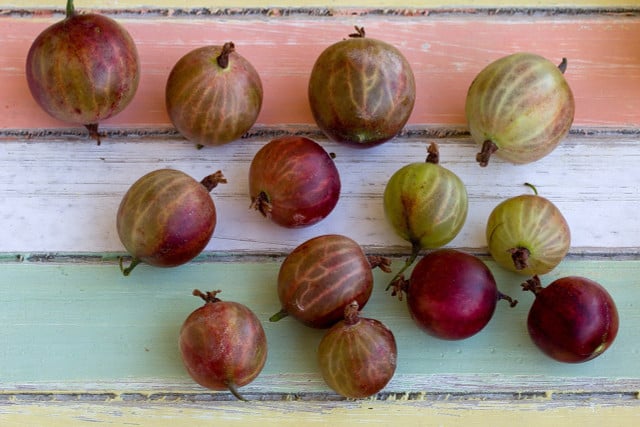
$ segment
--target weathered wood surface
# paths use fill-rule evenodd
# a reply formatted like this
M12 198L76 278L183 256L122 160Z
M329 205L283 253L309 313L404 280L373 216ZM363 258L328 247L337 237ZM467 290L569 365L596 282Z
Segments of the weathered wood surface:
M631 95L640 93L640 62L637 45L628 40L640 40L640 15L594 15L535 17L476 16L463 14L443 17L346 16L331 18L268 18L263 15L220 18L122 17L118 20L126 27L138 45L142 70L140 86L134 100L124 112L103 124L108 127L170 126L164 105L164 89L169 71L179 58L195 47L233 40L239 52L254 64L265 85L263 108L257 122L262 125L313 124L307 98L308 76L316 58L326 46L347 37L355 25L364 26L369 36L383 39L401 49L412 66L416 79L416 105L409 124L465 125L464 104L467 89L476 74L486 65L501 56L521 50L537 53L559 63L566 56L569 63L566 75L576 98L575 126L640 127L640 97ZM24 61L31 42L46 27L62 16L9 16L1 18L0 37L3 53L0 57L0 79L3 83L0 129L49 128L65 126L39 109L29 94L24 75Z
M0 216L4 230L0 242L0 426L105 424L176 425L223 422L227 425L387 424L408 425L511 425L519 417L534 425L637 425L640 418L639 332L640 280L639 160L640 116L640 12L634 2L597 0L566 4L541 0L535 9L500 10L521 5L518 0L460 4L461 9L492 8L481 13L473 10L429 14L425 8L449 6L441 2L358 2L317 5L311 1L272 7L295 13L279 17L261 0L243 2L244 10L222 0L215 4L157 0L150 7L136 0L76 2L76 6L108 10L130 30L139 48L144 71L139 91L131 107L102 125L107 134L99 147L85 137L83 130L51 119L37 107L28 92L23 69L27 49L38 32L61 17L59 1L31 0L0 4ZM470 340L446 343L429 337L415 328L403 303L384 292L389 275L377 271L375 295L363 312L390 325L400 343L398 373L383 393L364 401L346 401L329 391L318 374L314 351L322 332L308 329L288 318L274 325L266 319L279 309L274 282L282 256L304 240L325 233L343 233L357 240L368 252L391 255L397 270L410 248L391 231L384 218L381 196L390 174L408 162L423 161L429 141L439 143L442 163L457 173L468 186L470 215L461 233L450 245L482 255L497 277L501 290L521 300L513 310L502 303L488 327ZM544 357L528 339L524 322L533 296L518 289L523 278L503 271L487 258L484 225L491 209L503 199L529 191L523 183L531 182L563 211L572 229L572 247L567 261L542 279L546 284L563 275L578 274L598 280L610 290L620 309L621 329L615 345L602 356L586 364L562 365ZM484 169L475 164L476 147L467 136L463 111L465 92L475 73L496 57L518 50L534 51L551 58L569 57L567 76L577 98L576 118L572 134L548 157L531 165L513 166L496 158ZM368 34L398 45L414 66L419 90L416 108L404 135L372 150L356 150L327 141L314 126L306 100L306 84L313 61L325 46L344 37L355 24L366 26ZM128 186L145 172L164 167L178 168L198 178L221 168L230 182L213 190L220 221L207 250L193 263L170 270L140 266L127 279L120 274L115 258L124 253L115 230L115 211ZM193 47L232 39L260 71L265 87L265 104L256 127L243 139L226 146L199 150L174 132L164 110L164 82L173 62ZM212 393L195 385L182 369L176 343L179 324L200 302L189 295L193 288L223 289L222 297L248 304L265 323L271 352L263 375L242 390L254 403L234 402L228 393ZM289 230L275 226L249 209L247 168L254 153L272 137L287 133L310 135L335 154L343 185L341 200L329 218L309 229ZM364 7L321 15L318 7Z
M336 400L319 375L314 352L324 331L307 328L289 317L274 323L267 319L281 308L275 290L280 258L271 261L249 262L198 262L168 270L141 265L127 277L122 276L116 262L84 263L57 260L2 263L3 278L0 296L5 306L0 316L1 323L13 327L0 329L0 337L6 345L0 353L2 358L0 390L80 392L97 393L116 390L121 393L206 392L191 381L182 367L177 342L179 328L188 314L203 303L190 292L195 288L206 290L221 289L220 298L240 302L250 307L263 322L271 347L266 367L258 379L241 390L247 394L284 396L311 393L325 394ZM374 294L361 313L379 319L393 331L398 342L398 371L384 393L474 393L511 393L582 392L635 393L640 391L640 365L624 362L638 357L640 332L636 326L640 321L637 271L640 265L638 260L613 261L569 259L543 280L545 284L557 277L574 274L590 277L606 286L618 304L621 326L618 339L611 349L589 363L567 365L555 362L536 350L526 332L526 316L534 295L519 288L525 277L503 271L487 258L501 290L520 301L513 309L506 303L499 304L492 320L481 333L462 341L438 340L419 331L409 316L405 303L384 290L392 274L376 271ZM393 258L395 269L399 269L403 258Z
M0 143L0 215L4 220L4 237L0 242L0 252L115 252L124 250L115 230L115 212L128 187L142 175L155 169L169 167L182 170L197 179L221 169L229 181L212 192L219 216L214 236L207 247L207 251L235 251L255 254L287 252L304 240L320 234L335 233L350 235L369 250L404 254L409 245L396 236L385 220L381 198L387 181L392 173L407 163L425 161L428 142L437 140L441 153L441 164L451 169L466 183L469 200L469 214L462 231L450 245L482 251L486 247L485 224L490 211L504 198L531 192L523 183L535 183L540 193L558 205L572 228L572 253L635 253L639 245L640 217L631 214L639 203L637 135L601 134L593 136L571 135L549 156L533 165L515 166L494 158L487 168L480 168L474 160L478 148L468 137L446 138L401 138L369 150L360 150L332 143L311 132L306 134L315 137L327 150L336 154L335 161L341 175L342 189L340 201L328 218L312 227L294 230L278 227L249 208L248 167L253 155L269 138L257 137L238 141L223 147L196 149L194 145L176 137L161 139L134 137L105 139L100 147L82 137L71 141L34 139Z

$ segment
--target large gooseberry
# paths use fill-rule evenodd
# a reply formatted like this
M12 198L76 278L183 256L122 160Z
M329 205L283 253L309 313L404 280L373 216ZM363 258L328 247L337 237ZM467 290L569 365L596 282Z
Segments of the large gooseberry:
M375 319L360 317L358 310L358 304L354 301L345 308L344 319L332 326L324 335L318 347L317 354L321 374L327 385L342 396L349 398L362 398L370 396L378 392L386 386L395 373L397 361L397 347L393 333L381 322Z
M346 39L333 44L324 50L317 59L311 72L308 90L308 96L313 116L320 129L332 140L362 147L372 146L389 140L400 132L408 120L413 109L415 100L415 85L414 76L409 63L398 49L383 41L365 37L364 28L356 27L356 32Z
M133 98L139 83L140 66L136 47L129 33L116 21L103 15L92 13L79 14L75 10L73 0L67 0L66 18L50 26L40 33L31 46L26 58L26 77L30 91L37 103L51 116L65 122L84 125L89 131L90 135L100 143L100 135L98 131L98 123L122 111Z
M371 295L373 287L373 279L372 268L379 267L385 271L389 271L389 260L374 256L368 257L355 241L343 235L329 234L310 239L296 247L285 259L280 267L277 284L278 296L282 307L280 311L270 318L274 322L290 314L305 325L316 328L327 328L342 319L346 306L355 301L360 307L364 307Z
M528 184L536 193L516 196L503 201L494 208L488 219L486 229L486 236L489 252L497 263L508 270L529 276L546 274L557 266L564 258L570 247L570 230L567 222L558 208L549 200L537 194L537 190L532 185Z
M411 317L420 328L431 335L441 339L458 340L470 337L478 333L488 324L494 313L498 301L505 298L513 308L517 302L499 291L492 273L482 260L475 256L459 250L451 249L438 249L427 254L416 264L408 281L401 282L401 287L393 292L406 292L407 302Z
M289 228L294 228L310 226L320 221L330 214L338 202L341 186L339 173L334 161L328 153L315 140L298 136L284 136L270 141L257 152L252 160L249 170L249 187L252 207L277 224Z
M459 177L450 170L440 165L437 144L431 143L428 149L429 154L426 161L421 163L417 162L406 165L394 173L386 185L383 199L385 216L397 234L412 244L412 252L406 263L394 279L398 279L402 274L415 260L422 249L434 249L443 246L455 238L464 225L467 216L468 202L466 187Z
M486 166L493 153L512 163L523 164L535 161L550 153L568 133L573 121L575 108L573 95L569 85L563 75L567 63L565 58L559 67L537 54L520 52L499 59L491 63L478 74L469 87L466 100L465 112L472 139L482 147L476 158L481 166Z
M263 94L262 84L258 73L251 63L235 51L235 46L231 41L221 46L204 46L188 52L172 68L167 81L165 95L167 111L173 124L184 137L200 145L219 145L231 142L239 138L253 126L261 109Z
M214 390L228 390L238 399L245 400L237 389L254 380L261 372L265 364L267 356L267 339L261 323L255 314L246 306L237 302L222 301L217 297L218 291L204 293L195 289L192 294L203 299L206 303L194 311L186 318L180 330L179 339L179 347L184 365L192 379L202 386Z
M611 346L617 335L619 324L617 308L611 296L603 286L588 278L577 276L561 277L544 288L537 275L522 284L523 289L535 293L535 299L530 309L527 320L528 332L535 345L547 355L560 362L573 363L585 362L600 355Z
M126 276L141 262L160 267L172 267L186 263L196 256L206 247L215 229L217 218L215 206L209 192L220 183L227 182L220 171L206 177L199 182L183 172L173 169L159 169L142 176L132 185L124 196L117 212L117 229L120 240L133 258L129 267L124 268L121 257L120 268Z

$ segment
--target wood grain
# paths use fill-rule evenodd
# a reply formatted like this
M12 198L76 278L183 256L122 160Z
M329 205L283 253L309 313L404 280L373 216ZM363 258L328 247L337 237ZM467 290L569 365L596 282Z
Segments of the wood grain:
M133 101L125 111L105 122L104 127L170 126L164 105L164 89L169 71L180 57L196 47L233 40L239 52L255 65L265 85L264 102L258 125L313 124L307 98L308 75L316 58L324 48L348 35L355 24L365 26L369 36L382 39L401 49L413 67L417 85L416 105L409 124L465 124L464 105L467 88L477 73L493 59L518 51L531 51L558 62L565 56L570 63L566 75L576 98L575 126L635 127L640 125L640 80L640 54L636 44L625 41L640 40L640 16L613 17L604 14L584 17L515 17L507 20L501 17L465 15L439 18L339 17L328 20L304 18L297 19L241 17L225 19L175 19L164 17L144 19L118 19L132 35L140 52L142 74L139 89ZM51 118L36 105L29 93L24 75L24 63L30 44L43 29L60 18L38 18L0 17L0 43L4 52L0 57L0 86L2 93L0 128L8 129L61 127L66 125Z
M271 425L386 425L511 426L516 422L544 426L636 426L640 418L639 313L640 242L638 148L640 133L640 16L636 0L580 0L569 3L553 0L486 0L458 3L455 10L442 0L352 0L348 2L272 1L76 0L77 9L102 10L119 20L136 39L143 67L140 90L127 110L102 125L107 134L100 147L87 139L82 128L55 121L40 110L29 95L23 66L29 45L39 32L62 17L61 0L6 1L0 4L0 214L3 230L0 242L0 426L149 425ZM266 319L280 308L274 286L280 261L294 246L316 235L333 232L353 236L368 252L391 255L398 270L410 248L387 225L380 197L391 174L406 163L423 160L428 142L439 143L442 163L463 178L469 192L469 217L461 233L450 245L481 255L495 274L500 290L521 300L513 310L500 303L492 321L480 334L461 342L438 341L416 329L404 304L384 292L389 275L376 271L374 295L362 314L385 321L400 342L398 372L387 388L370 399L349 402L332 393L319 377L314 352L323 331L310 330L289 318L273 324ZM612 293L620 312L620 331L614 346L601 357L581 365L559 364L545 357L531 343L525 330L526 314L534 296L519 289L522 278L499 268L487 257L483 227L491 209L505 198L529 191L523 184L530 181L563 211L572 229L570 257L542 280L545 284L562 275L579 274L599 281ZM495 158L484 170L473 161L477 148L467 136L463 108L466 89L477 72L492 60L520 49L537 52L553 60L570 59L566 76L578 101L573 132L551 155L532 165L514 166ZM313 123L306 97L307 77L317 55L328 45L345 37L355 24L365 26L370 37L381 38L401 48L413 65L419 89L415 111L405 132L390 142L370 150L356 150L327 141ZM193 262L171 270L139 265L129 278L122 277L115 258L125 252L115 232L115 211L129 184L146 172L163 167L176 167L198 178L221 168L230 181L213 192L220 220L207 250ZM244 138L226 146L199 150L176 134L164 111L164 83L176 59L195 47L232 40L261 73L265 87L265 103L256 127ZM227 393L210 392L192 383L182 367L176 344L179 324L201 302L189 295L193 288L224 290L220 297L245 303L264 321L270 348L268 363L257 380L242 390L252 403L237 402ZM334 153L344 186L340 202L328 219L309 229L289 230L275 226L249 209L247 174L252 155L272 137L292 133L310 136Z
M351 426L357 424L376 426L400 425L409 427L431 425L458 427L483 426L510 427L517 421L537 426L598 427L603 425L630 426L637 425L639 411L637 405L624 406L620 404L607 405L598 407L596 402L576 402L575 406L549 407L547 399L527 400L515 403L507 400L476 400L453 402L444 399L436 402L376 401L342 402L331 404L310 401L278 402L218 402L214 405L208 402L181 405L178 411L174 402L157 402L141 405L129 402L95 403L14 403L9 407L0 407L0 419L5 427L22 427L28 425L42 425L58 427L132 424L138 426L156 426L160 423L170 423L173 427L207 425L296 427L301 425L310 426ZM11 413L2 412L10 407Z
M403 137L369 150L359 150L331 142L308 131L327 151L335 153L342 184L340 201L329 217L312 227L292 230L277 226L249 208L248 168L253 156L269 139L258 137L240 140L225 146L197 150L194 145L177 137L160 138L132 137L105 138L100 146L82 136L72 141L55 138L5 141L0 144L0 217L4 218L4 235L0 242L0 252L118 252L124 249L116 235L115 214L122 198L131 184L145 173L160 168L177 168L198 179L221 169L229 182L212 191L218 214L218 224L206 251L228 251L251 254L284 253L311 237L328 233L347 234L370 251L406 253L410 245L396 236L384 217L382 195L390 175L407 163L425 161L428 142L437 140L441 153L441 164L456 173L466 185L469 198L468 218L458 237L448 245L483 251L486 245L485 226L491 210L505 198L532 192L523 183L530 182L537 186L539 193L554 202L564 214L572 230L572 253L577 254L607 251L636 252L639 245L640 218L631 214L639 203L637 135L605 134L591 136L571 135L551 155L531 165L515 166L494 158L488 167L482 169L475 161L476 145L467 137L441 138Z
M264 325L269 347L267 364L258 379L241 390L249 397L269 399L317 393L332 401L337 398L322 381L316 363L315 351L324 331L307 328L290 317L274 323L267 319L281 308L275 289L280 259L270 261L193 263L173 269L160 269L141 265L127 277L122 276L116 263L107 261L88 264L73 262L10 262L2 264L0 324L12 326L0 328L0 342L8 343L0 349L0 392L12 394L35 392L86 392L90 396L113 392L132 396L142 392L141 399L151 399L150 394L175 393L204 393L208 392L191 381L182 366L177 343L179 329L186 316L202 304L201 300L190 295L193 289L210 290L221 289L220 299L243 303L253 310ZM517 393L636 393L640 388L640 366L627 362L639 355L640 330L636 326L640 321L637 271L640 267L639 261L567 260L543 279L544 286L556 278L572 274L589 277L605 286L618 305L620 328L615 344L601 356L587 363L566 365L547 358L531 342L526 331L526 316L534 296L519 289L524 277L503 270L486 258L501 291L519 300L519 304L512 309L505 303L499 304L491 321L479 334L463 341L443 341L428 336L417 328L408 314L406 304L384 290L392 275L375 270L373 295L362 311L363 316L376 318L392 329L398 344L398 364L396 374L381 395L409 393L492 393L510 395ZM403 258L392 258L395 271L403 264ZM214 393L224 399L231 398L226 393Z

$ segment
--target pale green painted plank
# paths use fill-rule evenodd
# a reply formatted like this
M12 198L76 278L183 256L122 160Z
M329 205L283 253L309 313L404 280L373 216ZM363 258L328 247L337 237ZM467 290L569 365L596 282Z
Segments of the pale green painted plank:
M270 351L266 367L253 387L255 392L286 391L326 391L317 374L314 351L323 332L305 327L290 319L271 324L267 318L279 309L275 288L279 261L262 262L194 263L174 269L162 269L140 266L127 278L123 277L114 263L7 263L0 266L0 388L32 384L85 384L139 382L157 385L192 384L182 368L176 342L181 321L201 303L189 294L195 287L205 290L222 289L221 298L245 303L264 321ZM502 291L518 298L521 302L515 309L501 303L488 327L479 334L465 341L451 342L436 340L417 330L408 315L405 302L399 302L383 291L390 276L378 271L373 297L364 310L365 315L380 319L394 331L399 347L399 360L396 378L389 388L405 391L429 389L418 378L432 378L437 389L440 375L451 387L465 390L473 385L455 384L455 377L499 379L511 388L527 389L531 378L563 378L574 384L582 378L605 377L611 380L624 379L624 385L640 390L640 365L632 362L640 353L639 275L640 260L567 260L553 273L544 278L545 284L557 277L574 274L590 277L607 287L618 304L621 324L617 342L602 356L586 364L564 365L546 358L530 343L525 326L526 314L533 296L520 290L521 277L502 271L489 261ZM394 264L397 269L403 260L395 258Z

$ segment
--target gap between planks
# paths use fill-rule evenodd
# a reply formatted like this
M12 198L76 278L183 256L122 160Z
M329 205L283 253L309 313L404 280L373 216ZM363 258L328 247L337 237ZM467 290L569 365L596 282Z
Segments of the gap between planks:
M349 399L334 393L320 392L286 393L243 393L243 397L250 401L272 402L291 401L321 402L374 401L458 402L483 401L519 401L542 400L549 405L553 403L576 406L590 406L597 404L632 402L640 401L640 391L620 392L565 392L535 391L532 392L381 392L364 399ZM140 402L191 403L235 401L236 397L226 392L118 392L54 391L0 391L0 405L4 403L76 402Z
M8 253L0 253L0 264L20 263L39 264L49 263L54 264L83 264L88 265L92 264L117 265L122 257L124 264L131 262L131 256L124 252L94 253L88 252L82 253L56 252ZM263 262L282 262L289 252L267 252L231 251L227 252L213 251L204 251L189 262L191 263L229 263L242 262L246 263ZM631 247L629 248L572 248L566 256L565 260L578 261L596 261L600 260L613 261L631 261L640 260L640 247ZM400 261L408 256L407 247L387 247L381 248L363 247L364 252L370 255L382 256ZM457 249L487 260L492 259L486 248L475 248L455 247ZM424 254L428 253L425 249Z
M374 7L357 7L346 6L342 7L235 7L151 8L78 8L84 12L95 12L113 16L148 17L197 18L219 18L265 17L272 18L297 16L314 17L338 17L353 16L394 17L449 17L472 16L538 17L589 16L607 15L620 17L640 15L640 7L615 6L611 7L590 6L576 6L554 7L545 6L517 7L432 7L428 8ZM65 9L61 8L46 9L42 8L8 8L0 10L0 17L6 16L10 17L65 16Z
M85 127L62 127L58 128L0 129L0 141L26 141L36 139L46 141L57 141L61 139L76 140L90 140ZM100 128L101 138L117 140L136 138L141 142L150 139L156 140L169 139L184 139L173 126L143 127L104 127ZM470 134L467 125L408 125L393 139L397 140L408 139L416 140L423 139L469 138ZM256 125L239 139L271 139L287 135L304 136L316 139L326 139L325 135L316 126L310 125ZM574 127L569 130L569 135L591 137L640 136L640 127Z

